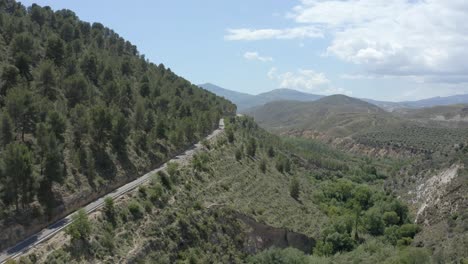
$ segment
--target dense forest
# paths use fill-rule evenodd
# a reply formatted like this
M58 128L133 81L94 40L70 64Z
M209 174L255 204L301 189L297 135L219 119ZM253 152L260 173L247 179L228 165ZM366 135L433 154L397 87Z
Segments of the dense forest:
M99 23L92 24L82 21L70 10L53 11L48 7L32 6L26 7L12 0L0 0L0 7L0 184L0 220L24 214L38 216L53 214L53 209L62 204L65 198L84 189L96 190L110 182L122 182L124 178L134 178L158 165L170 156L203 137L214 129L222 115L235 113L235 105L193 85L175 74L162 64L156 65L148 61L135 47L112 30Z

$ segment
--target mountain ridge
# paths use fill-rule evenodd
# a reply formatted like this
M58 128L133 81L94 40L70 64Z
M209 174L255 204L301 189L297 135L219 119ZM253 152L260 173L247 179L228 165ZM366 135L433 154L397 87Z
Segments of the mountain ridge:
M238 110L242 111L246 111L250 108L262 105L274 101L292 100L299 101L315 101L327 96L323 95L312 94L292 89L284 88L280 88L255 95L235 91L220 87L210 83L198 85L202 88L230 100L238 106ZM375 105L389 112L390 112L400 109L417 109L438 106L442 106L458 104L468 104L468 93L444 97L439 96L420 100L395 102L378 100L366 98L356 98L358 99Z

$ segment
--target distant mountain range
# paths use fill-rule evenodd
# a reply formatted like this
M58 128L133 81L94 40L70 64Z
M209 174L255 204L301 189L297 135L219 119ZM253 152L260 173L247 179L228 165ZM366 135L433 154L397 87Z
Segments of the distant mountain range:
M269 102L278 101L288 100L293 101L315 101L325 96L306 93L291 89L278 89L256 95L252 95L238 92L230 90L214 85L214 84L207 83L198 86L204 89L214 93L219 96L221 96L231 101L237 105L239 111L243 111L250 108L258 106L263 105Z
M250 108L263 105L270 102L277 101L299 101L306 102L315 101L324 97L323 95L310 94L291 89L276 89L269 92L253 95L234 91L223 88L210 83L198 85L206 90L210 91L231 101L238 106L238 111L243 112ZM373 100L374 99L359 99L378 106L387 111L394 111L394 110L407 108L414 109L438 106L452 105L457 104L468 104L468 94L457 95L446 97L437 97L414 101L393 102Z

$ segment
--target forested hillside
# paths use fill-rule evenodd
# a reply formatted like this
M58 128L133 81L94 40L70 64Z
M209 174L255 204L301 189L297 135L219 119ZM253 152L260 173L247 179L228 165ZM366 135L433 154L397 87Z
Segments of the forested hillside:
M235 105L193 85L175 74L162 64L156 65L148 61L135 47L112 30L99 23L82 22L71 10L52 11L49 7L32 6L28 8L12 0L0 0L0 165L0 230L0 248L4 247L36 227L81 204L95 195L138 176L159 164L170 156L197 141L216 127L221 116L235 113ZM25 224L33 226L22 228Z

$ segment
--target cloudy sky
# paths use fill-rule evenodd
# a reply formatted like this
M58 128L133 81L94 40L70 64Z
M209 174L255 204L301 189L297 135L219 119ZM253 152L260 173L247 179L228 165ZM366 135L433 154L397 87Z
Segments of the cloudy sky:
M26 0L24 4L29 5L34 2L57 9L66 8L73 10L83 20L101 22L138 46L140 51L155 63L163 63L177 73L194 83L210 82L229 89L255 94L277 88L291 88L317 94L345 93L353 96L396 101L468 93L468 0L292 0L288 1L270 0L238 0L234 1L202 0L195 1L177 0L166 1L160 0L81 0L77 1L65 0Z

